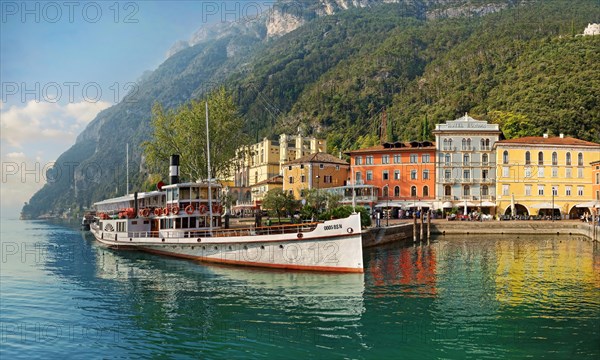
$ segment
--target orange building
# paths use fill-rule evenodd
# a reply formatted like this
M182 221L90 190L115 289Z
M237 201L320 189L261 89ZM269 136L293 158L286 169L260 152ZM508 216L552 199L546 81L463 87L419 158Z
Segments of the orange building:
M283 167L283 190L294 195L295 199L304 199L307 190L314 189L320 189L343 186L347 182L350 166L347 162L327 153L317 152L285 163Z
M379 207L383 206L398 209L403 208L422 207L431 209L435 200L435 143L427 141L421 142L411 141L413 142L404 142L386 143L368 148L351 151L347 153L351 159L351 175L356 185L362 184L375 186Z
M600 159L599 161L595 161L591 163L592 169L592 192L593 198L595 201L600 203Z

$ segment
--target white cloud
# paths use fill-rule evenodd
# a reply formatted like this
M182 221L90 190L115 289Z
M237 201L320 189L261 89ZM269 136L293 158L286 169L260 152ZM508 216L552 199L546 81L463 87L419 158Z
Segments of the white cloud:
M76 137L95 116L102 110L110 106L108 102L82 102L63 105L55 103L48 103L31 101L23 106L9 105L0 102L0 129L2 172L2 181L0 189L0 193L2 214L17 215L24 202L28 201L31 196L45 184L45 166L53 161L63 152L74 143Z
M22 107L14 105L8 107L3 103L0 112L1 136L2 141L13 147L21 149L28 144L60 138L60 144L72 143L77 135L100 111L110 106L110 103L101 101L95 103L87 102L71 103L63 105L57 103L37 102L32 100Z

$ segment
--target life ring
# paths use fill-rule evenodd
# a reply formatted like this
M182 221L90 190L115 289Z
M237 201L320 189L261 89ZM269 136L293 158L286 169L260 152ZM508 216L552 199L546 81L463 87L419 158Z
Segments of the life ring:
M163 210L163 215L167 216L168 214L169 216L169 208L167 207L166 206Z
M177 215L179 213L180 209L178 205L176 205L172 207L171 210L172 214Z
M209 208L205 205L201 205L199 208L200 215L201 213L202 215L205 214L208 209Z
M223 208L219 205L213 205L212 210L213 208L213 213L221 213L222 209Z
M162 214L162 210L159 206L158 208L155 208L154 211L155 216L160 216Z
M139 209L138 214L139 217L143 217L143 209Z
M142 211L142 216L144 217L148 217L150 214L150 209L148 208L144 208Z
M194 206L190 204L191 205L186 206L185 208L185 212L189 215L191 215L195 210Z

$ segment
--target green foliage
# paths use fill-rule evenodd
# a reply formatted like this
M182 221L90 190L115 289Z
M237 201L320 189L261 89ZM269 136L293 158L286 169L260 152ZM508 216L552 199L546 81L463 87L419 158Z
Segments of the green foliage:
M154 104L152 126L154 131L152 139L142 144L150 169L156 173L165 174L170 154L180 154L180 176L190 181L201 179L207 179L207 163L206 108L208 102L208 110L210 141L210 154L211 176L229 177L229 172L236 157L236 151L240 146L245 144L241 125L242 121L231 97L226 93L224 87L209 94L206 100L193 100L175 109L165 111L160 104Z
M528 136L541 136L545 130L538 127L529 119L527 115L511 113L512 112L496 111L492 111L489 115L491 121L499 124L502 131L506 139L510 139Z
M288 193L279 188L275 188L268 191L263 199L262 208L270 210L275 213L278 218L279 223L281 223L281 215L288 213L292 214L297 207L298 203L291 194Z
M338 206L331 209L322 215L323 220L334 219L338 219L345 218L349 216L353 213L353 206L345 205L343 206ZM369 211L365 208L360 206L356 208L356 212L360 213L361 219L361 225L363 229L371 225L371 218L369 215Z

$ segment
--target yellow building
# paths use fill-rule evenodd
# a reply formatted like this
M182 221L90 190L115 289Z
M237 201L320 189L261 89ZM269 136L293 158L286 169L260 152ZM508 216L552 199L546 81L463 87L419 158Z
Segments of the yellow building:
M300 199L304 198L306 190L327 188L345 186L349 176L350 166L348 162L335 157L329 154L320 152L302 157L291 161L284 164L283 171L283 190L292 193L296 199Z
M496 187L497 209L498 214L538 215L549 216L553 213L557 216L570 215L571 218L585 212L592 212L584 204L594 200L591 162L600 160L600 144L585 141L565 136L557 137L527 137L500 141L495 143L497 171Z
M255 184L251 186L252 200L253 198L255 206L259 206L261 205L265 195L270 190L278 188L281 189L283 186L283 178L280 174L273 177Z
M235 175L234 181L236 187L249 187L278 175L282 175L282 165L289 161L301 158L303 156L326 151L326 141L310 137L303 137L300 135L293 136L282 134L277 141L264 138L263 141L238 149L238 160L234 170Z

